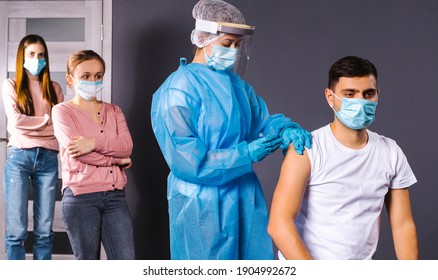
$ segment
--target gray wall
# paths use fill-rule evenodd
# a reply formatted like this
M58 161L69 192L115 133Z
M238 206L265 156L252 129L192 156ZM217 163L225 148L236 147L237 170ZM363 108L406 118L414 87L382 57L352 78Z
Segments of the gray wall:
M229 0L244 13L248 23L257 26L252 49L252 60L245 78L266 101L272 113L284 113L311 131L332 121L333 113L326 103L323 93L326 86L328 69L333 62L346 55L357 55L370 59L378 67L380 95L377 119L370 129L396 140L406 154L419 182L411 190L412 205L419 237L421 255L423 259L438 259L438 223L436 217L438 213L436 171L438 164L437 128L438 80L438 1L434 0L372 0L364 1L334 0L330 1L320 0L307 1L289 0ZM195 25L190 13L197 0L114 0L113 31L113 102L121 106L126 115L134 142L133 166L128 173L128 198L134 221L137 255L138 259L167 259L169 255L166 186L168 169L155 140L150 123L150 108L152 95L169 74L177 68L180 57L193 57L190 33ZM264 188L269 208L282 159L281 151L254 165ZM390 230L385 212L382 218L382 230L377 255L378 259L395 259Z

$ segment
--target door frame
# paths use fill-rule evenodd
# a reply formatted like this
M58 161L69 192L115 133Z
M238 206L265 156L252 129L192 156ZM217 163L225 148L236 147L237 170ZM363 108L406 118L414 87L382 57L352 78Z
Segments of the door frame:
M0 33L3 38L0 38L0 92L1 90L1 85L6 78L11 67L8 63L9 37L9 18L13 17L18 14L28 18L41 18L40 14L36 14L33 12L36 7L44 9L44 18L71 18L80 17L84 10L83 3L87 12L97 4L101 5L101 10L102 14L96 18L88 17L89 22L86 21L86 27L97 23L93 20L101 21L101 26L99 30L90 31L85 34L85 41L91 42L95 42L94 38L100 37L100 43L92 43L83 47L96 50L104 59L106 66L106 70L104 82L105 88L110 89L101 99L106 102L111 102L112 54L112 14L113 0L86 0L54 1L0 1ZM5 164L7 152L7 143L2 141L2 139L8 139L7 127L7 121L4 109L2 97L0 99L0 260L6 258L5 237L6 224L5 223L5 202L3 180L4 176L3 172ZM61 6L55 6L55 2L62 2ZM60 43L56 43L55 46L60 46ZM13 63L13 67L15 70L15 63ZM79 4L78 2L85 2Z

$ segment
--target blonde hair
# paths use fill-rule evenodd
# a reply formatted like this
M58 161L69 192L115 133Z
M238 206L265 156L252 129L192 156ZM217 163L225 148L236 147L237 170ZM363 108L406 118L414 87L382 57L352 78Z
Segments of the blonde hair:
M96 59L97 60L102 64L103 68L103 73L105 73L105 63L101 56L95 52L91 50L82 50L76 52L71 55L70 56L67 62L67 75L72 75L72 74L78 65L85 61Z

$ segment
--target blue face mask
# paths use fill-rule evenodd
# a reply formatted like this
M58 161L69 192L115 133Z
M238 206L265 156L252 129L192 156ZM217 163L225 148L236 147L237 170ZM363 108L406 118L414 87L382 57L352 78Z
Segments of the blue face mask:
M46 65L46 59L29 58L25 57L25 61L23 66L30 74L35 76L39 75L42 70Z
M344 125L350 128L355 130L359 130L367 127L372 124L375 119L375 115L377 104L377 102L370 101L370 100L354 98L340 98L333 93L335 97L342 100L342 104L341 108L337 113L332 106L333 111L334 110L337 117Z
M213 49L211 56L209 58L204 49L204 54L206 62L209 67L211 67L216 70L224 70L233 68L237 59L238 50L237 48L221 47L223 46L212 45Z

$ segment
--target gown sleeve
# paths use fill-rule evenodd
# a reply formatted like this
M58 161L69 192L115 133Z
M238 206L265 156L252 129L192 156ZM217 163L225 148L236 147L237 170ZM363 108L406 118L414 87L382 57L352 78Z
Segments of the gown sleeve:
M267 135L279 136L280 132L285 128L294 126L295 124L291 119L282 114L270 114L267 106L265 102L261 97L257 95L252 87L246 82L242 80L243 85L250 101L251 110L252 114L252 124L250 132L251 139L255 139L261 136L269 136Z
M189 182L198 184L221 185L252 171L252 162L248 153L248 145L246 141L241 142L235 146L224 149L208 149L204 143L197 135L198 127L198 117L200 113L201 101L196 95L189 92L194 89L185 83L189 81L182 80L177 82L178 88L172 87L165 83L154 95L152 103L151 117L152 125L155 135L168 165L174 175L181 179Z

